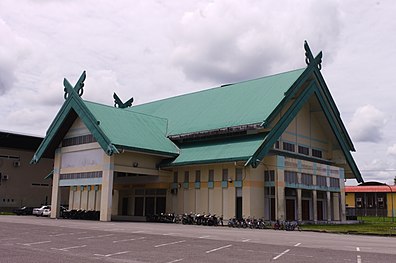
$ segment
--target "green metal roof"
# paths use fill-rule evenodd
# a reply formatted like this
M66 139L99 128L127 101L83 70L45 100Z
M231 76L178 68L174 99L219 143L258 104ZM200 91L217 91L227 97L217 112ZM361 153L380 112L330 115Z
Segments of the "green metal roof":
M167 129L167 120L165 119L134 112L128 111L125 109L112 107L86 101L83 102L99 123L99 127L109 139L112 144L116 146L119 150L123 148L133 150L174 156L179 154L179 151L176 145L166 137Z
M261 133L260 134L245 136L236 138L232 138L191 143L184 144L180 146L180 155L171 162L163 165L164 166L172 166L187 165L205 163L223 162L240 161L246 161L254 154L258 147L263 141L266 135L267 134Z
M167 135L173 135L190 133L200 131L214 130L222 128L249 124L262 123L274 110L282 100L289 89L306 69L299 69L293 71L238 83L179 96L157 101L145 104L133 106L129 111L139 112L168 119L169 130Z

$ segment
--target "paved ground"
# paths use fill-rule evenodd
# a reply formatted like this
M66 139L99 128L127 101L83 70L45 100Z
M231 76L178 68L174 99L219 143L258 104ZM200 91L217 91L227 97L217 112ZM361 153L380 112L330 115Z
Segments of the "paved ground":
M30 216L0 216L0 262L103 262L159 262L163 263L182 262L295 262L396 262L396 238L384 237L327 234L310 232L238 229L231 229L227 227L213 227L152 223L108 222L38 218Z

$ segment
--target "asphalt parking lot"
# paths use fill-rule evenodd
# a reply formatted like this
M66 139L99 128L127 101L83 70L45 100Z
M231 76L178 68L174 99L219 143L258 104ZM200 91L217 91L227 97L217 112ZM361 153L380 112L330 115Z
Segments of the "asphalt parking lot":
M165 263L176 262L359 262L396 262L396 239L389 237L378 237L328 234L310 232L239 229L233 229L226 227L194 226L154 223L106 222L41 218L26 216L0 216L0 262L103 262L161 262Z

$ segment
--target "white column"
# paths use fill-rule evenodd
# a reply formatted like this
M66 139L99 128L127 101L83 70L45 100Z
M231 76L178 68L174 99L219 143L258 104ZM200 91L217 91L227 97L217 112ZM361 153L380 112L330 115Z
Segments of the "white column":
M59 179L60 177L60 165L61 155L59 147L55 152L54 167L53 176L51 203L51 213L50 217L53 218L59 218L60 202Z
M104 153L103 163L102 182L101 194L100 213L100 221L111 221L112 205L113 178L114 168L114 157L112 156L108 156Z
M332 211L331 200L331 192L327 191L326 192L326 198L327 214L327 221L332 221L332 213L331 209Z
M317 222L318 218L317 219L318 214L317 207L317 191L315 190L313 190L312 193L313 210L313 216L314 222Z
M285 158L282 156L278 156L277 159L277 165L278 167L275 181L276 187L275 185L276 205L276 219L278 220L282 220L282 221L286 219L285 208L285 185L284 176Z

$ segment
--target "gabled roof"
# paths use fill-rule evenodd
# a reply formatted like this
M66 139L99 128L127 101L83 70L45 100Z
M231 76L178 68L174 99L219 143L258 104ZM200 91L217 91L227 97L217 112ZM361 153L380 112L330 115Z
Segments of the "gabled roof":
M274 110L284 97L286 92L301 75L305 69L299 69L293 71L224 86L170 98L135 106L129 109L130 111L143 113L168 119L169 130L167 135L174 135L190 133L201 131L207 131L250 124L261 124Z
M166 137L167 129L167 120L162 118L155 117L140 113L130 112L125 109L112 107L90 102L83 101L87 108L93 115L100 124L99 127L106 135L114 146L118 149L125 149L158 154L162 154L166 156L175 156L179 154L179 150L175 144Z
M53 121L48 130L46 136L38 148L31 162L36 163L43 157L53 157L55 150L59 145L76 118L80 118L102 148L109 155L119 152L120 149L125 149L162 155L169 157L177 156L179 151L177 147L165 136L167 128L167 121L160 118L132 112L128 112L121 108L114 108L94 103L83 101L80 97L85 75L85 71L74 88L65 79L65 96L66 100Z

